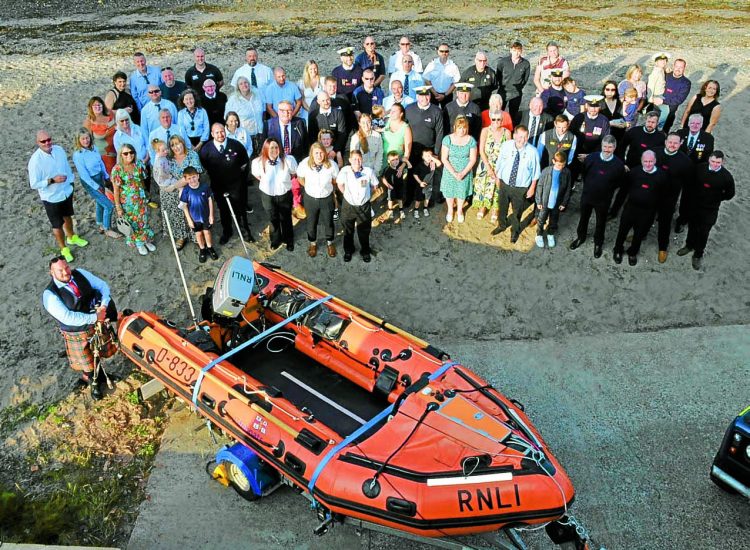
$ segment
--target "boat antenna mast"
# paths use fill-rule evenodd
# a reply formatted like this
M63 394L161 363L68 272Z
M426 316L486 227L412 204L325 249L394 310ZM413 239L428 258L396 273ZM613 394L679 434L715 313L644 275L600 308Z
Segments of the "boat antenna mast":
M190 311L192 320L197 331L198 322L187 284L183 269L173 234L169 216L166 211L162 211L166 224L178 268L186 298Z

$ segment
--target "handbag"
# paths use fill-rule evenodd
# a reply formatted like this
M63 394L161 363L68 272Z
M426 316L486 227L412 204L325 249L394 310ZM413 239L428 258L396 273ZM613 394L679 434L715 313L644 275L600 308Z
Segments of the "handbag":
M128 237L132 236L133 229L130 223L123 217L118 217L115 221L116 228L123 236Z

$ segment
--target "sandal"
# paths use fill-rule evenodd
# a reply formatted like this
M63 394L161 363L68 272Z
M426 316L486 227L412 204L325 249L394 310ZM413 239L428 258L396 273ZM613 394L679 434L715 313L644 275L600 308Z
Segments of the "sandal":
M482 210L479 210L476 216L477 220L481 220L484 218L485 214L486 213Z
M115 231L111 230L105 230L107 231L103 231L104 235L107 237L114 239L118 239L123 238L121 234Z
M498 222L498 212L493 212L491 213L491 217L490 219L493 224Z
M187 239L182 238L177 240L176 240L175 244L178 251L182 250L185 247L187 243Z

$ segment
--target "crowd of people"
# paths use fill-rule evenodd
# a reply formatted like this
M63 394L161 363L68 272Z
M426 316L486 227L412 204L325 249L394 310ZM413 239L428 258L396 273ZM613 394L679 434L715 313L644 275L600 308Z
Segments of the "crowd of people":
M536 226L536 246L556 247L556 234L576 189L580 189L580 211L573 251L587 240L590 215L595 212L594 257L602 256L607 218L620 217L612 252L614 261L636 265L640 246L654 222L658 221L658 262L666 262L671 234L688 228L687 240L677 254L693 253L693 268L698 269L721 202L734 196L734 182L712 137L721 115L719 82L707 79L692 96L685 61L660 52L651 57L649 77L639 64L627 68L620 83L608 79L600 88L584 90L555 42L548 43L541 58L531 64L518 41L491 68L487 52L477 51L472 65L461 70L451 57L448 43L438 44L435 58L424 64L406 36L388 60L378 51L374 37L367 36L358 55L351 46L338 50L341 62L326 76L314 60L307 61L298 81L289 80L284 67L265 65L256 47L247 48L244 62L226 82L222 69L206 61L206 51L197 47L182 81L171 67L151 66L142 52L135 53L132 73L115 72L111 89L88 100L83 123L73 142L72 159L84 188L94 201L96 224L101 235L122 240L143 256L155 251L154 234L156 208L180 251L192 241L197 246L199 262L219 258L210 233L216 221L220 226L219 245L227 244L237 228L251 241L249 190L256 184L268 222L270 247L295 250L293 219L305 220L309 256L318 255L318 226L322 226L328 257L337 257L335 223L343 227L343 260L349 262L355 252L355 233L363 262L372 261L369 237L373 225L423 218L445 203L445 222L463 224L470 208L488 225L487 237L509 230L512 244L530 226ZM73 232L73 175L66 151L41 129L29 165L30 186L39 192L62 257L73 262L72 247L88 246L88 241ZM373 203L382 194L387 207L376 218ZM687 101L678 126L674 127L679 108ZM527 98L527 84L535 91Z

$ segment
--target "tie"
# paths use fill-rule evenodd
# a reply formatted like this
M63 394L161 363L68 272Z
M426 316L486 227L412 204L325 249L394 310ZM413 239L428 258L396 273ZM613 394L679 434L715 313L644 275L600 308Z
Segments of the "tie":
M171 135L170 129L167 129L166 132L166 139L167 143L169 142Z
M157 112L160 111L160 103L157 103L156 106Z
M530 130L530 134L533 146L536 146L536 137L537 139L536 132L538 119L539 118L535 116L532 121L531 124Z
M696 138L695 136L691 135L688 141L688 148L689 152L692 152L695 146Z
M283 146L285 155L289 155L291 153L291 149L289 131L289 126L285 125L284 128Z
M315 165L314 170L315 168L316 172L320 172L322 170L323 166L321 165Z
M409 77L407 73L405 76L404 83L404 87L403 85L405 95L409 95Z
M356 178L358 178L362 177L363 173L362 171L355 171L354 174Z
M268 164L272 166L276 166L278 162L278 158L277 160L270 160L269 159Z
M223 144L221 145L220 145L219 149L219 153L223 153L225 148Z
M257 81L254 70L254 67L251 67L251 85L256 88L257 88Z
M76 298L80 298L81 294L79 289L75 282L71 279L68 284L69 289L71 290L73 294Z
M508 184L509 186L514 187L516 183L520 162L520 152L516 151L514 160L509 179Z

